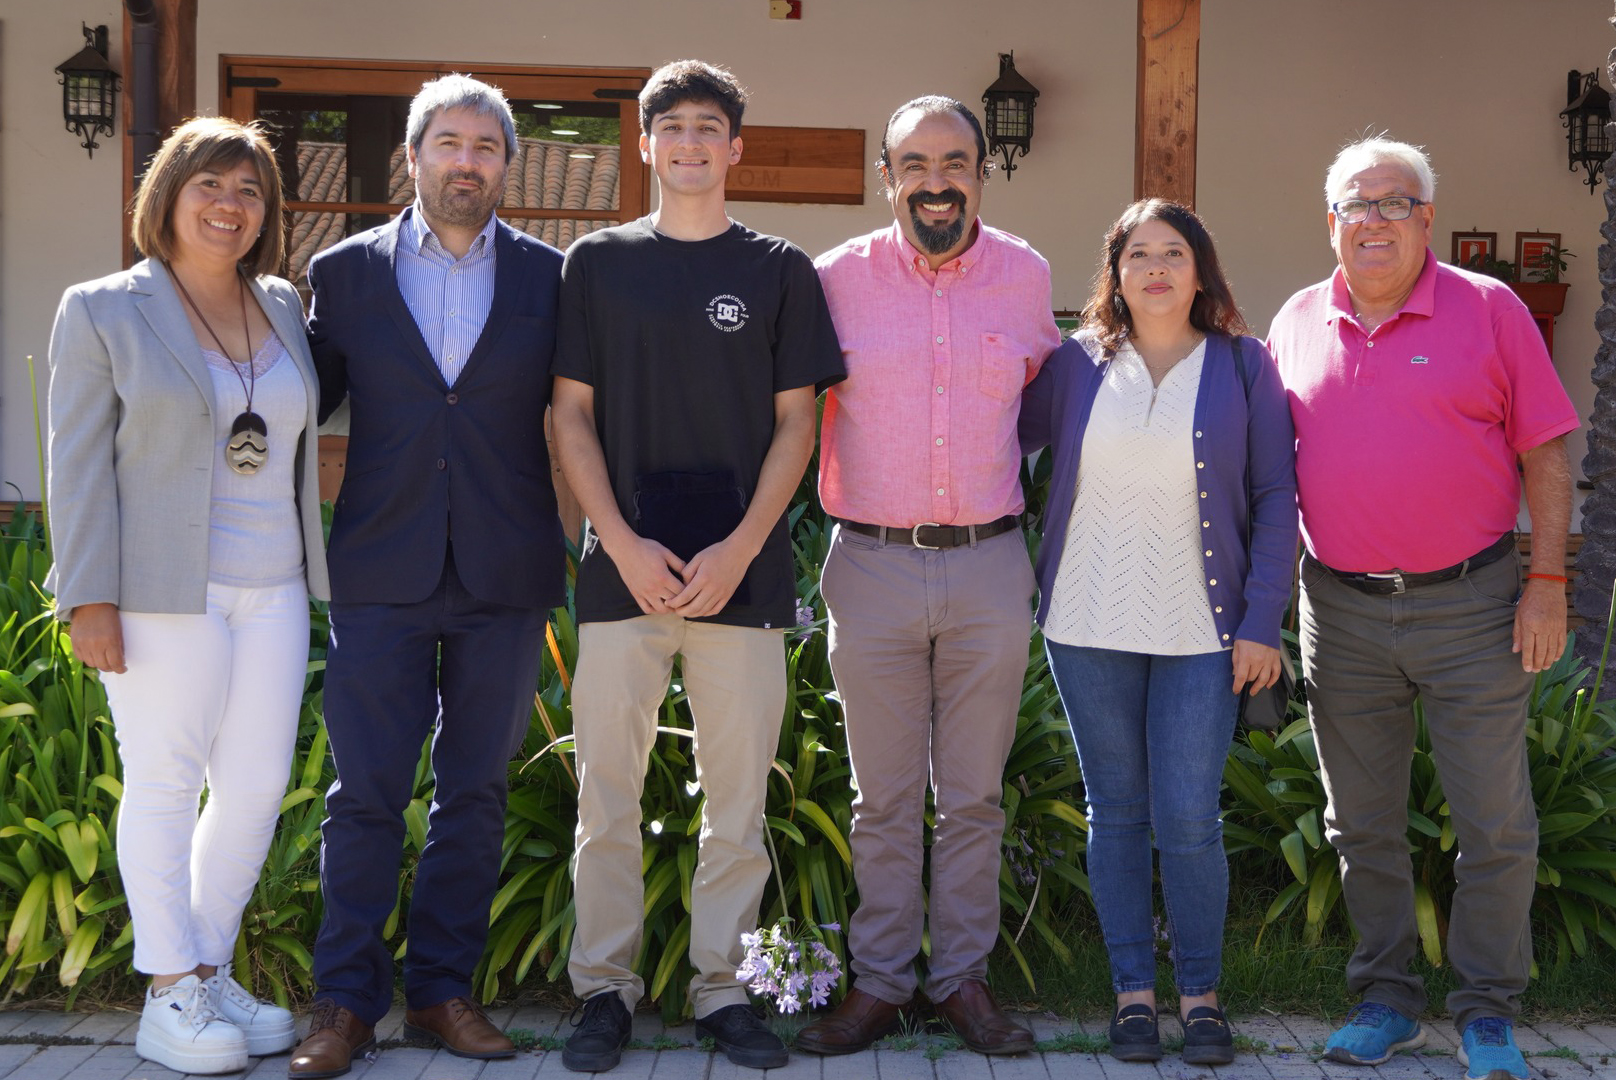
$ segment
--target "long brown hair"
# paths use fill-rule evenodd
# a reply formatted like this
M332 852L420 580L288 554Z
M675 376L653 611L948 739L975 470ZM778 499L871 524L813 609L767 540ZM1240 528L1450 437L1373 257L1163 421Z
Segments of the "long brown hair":
M225 117L196 117L185 122L167 138L152 159L134 199L132 230L135 243L144 255L167 262L175 257L171 216L181 188L198 172L228 170L243 162L251 162L259 174L265 212L263 232L240 262L241 269L253 276L279 272L285 256L284 247L283 197L281 179L264 127L258 120L247 124Z
M1184 238L1193 255L1199 288L1188 315L1192 327L1205 333L1218 333L1230 336L1246 333L1249 329L1239 311L1216 254L1214 243L1202 220L1192 209L1171 200L1152 198L1132 203L1108 230L1084 318L1084 326L1094 332L1099 343L1108 349L1117 350L1132 331L1132 317L1120 292L1119 261L1132 231L1146 221L1159 220L1173 228Z

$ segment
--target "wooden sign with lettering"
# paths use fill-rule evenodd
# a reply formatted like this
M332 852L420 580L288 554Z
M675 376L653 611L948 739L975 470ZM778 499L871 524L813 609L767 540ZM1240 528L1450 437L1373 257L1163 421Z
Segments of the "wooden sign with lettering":
M726 198L737 201L837 204L863 204L866 183L875 183L875 165L864 160L865 132L861 129L747 126L741 128L743 147L741 161L729 169L726 186Z

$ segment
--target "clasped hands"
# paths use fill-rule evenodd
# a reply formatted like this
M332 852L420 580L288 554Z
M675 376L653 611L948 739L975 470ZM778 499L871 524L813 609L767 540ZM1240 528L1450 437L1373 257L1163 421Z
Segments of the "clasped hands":
M724 608L744 576L755 553L747 553L732 535L700 551L686 562L660 543L638 536L628 539L623 550L609 552L627 588L644 614L676 614L690 619L716 614Z

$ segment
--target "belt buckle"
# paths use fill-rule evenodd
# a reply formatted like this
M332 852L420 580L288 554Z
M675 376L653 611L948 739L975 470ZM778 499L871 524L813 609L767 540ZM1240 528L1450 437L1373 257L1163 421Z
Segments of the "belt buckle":
M1406 584L1400 570L1394 570L1390 572L1369 572L1364 575L1368 579L1390 581L1394 584L1393 595L1400 595L1406 593Z
M924 544L919 540L918 533L919 529L925 527L941 527L940 523L932 522L921 522L911 528L911 542L915 548L925 550L941 550L940 545L928 545Z

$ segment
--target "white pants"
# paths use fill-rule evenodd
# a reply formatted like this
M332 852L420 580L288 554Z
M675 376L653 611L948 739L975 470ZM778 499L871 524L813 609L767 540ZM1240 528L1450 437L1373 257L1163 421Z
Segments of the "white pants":
M127 672L103 674L124 769L124 788L117 831L118 860L134 927L134 968L147 974L175 974L231 960L244 908L259 877L287 787L307 669L309 620L306 586L301 578L287 584L253 589L209 583L206 615L120 612ZM199 816L198 805L205 785L209 796Z

